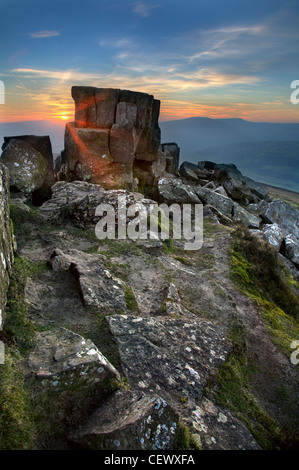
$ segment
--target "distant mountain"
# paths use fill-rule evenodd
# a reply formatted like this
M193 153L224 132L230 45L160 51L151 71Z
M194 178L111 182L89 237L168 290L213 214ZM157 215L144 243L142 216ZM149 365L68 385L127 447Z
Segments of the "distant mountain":
M28 121L18 122L0 123L0 150L3 143L3 138L7 136L28 135L49 135L51 140L53 153L59 153L63 150L64 146L64 137L65 121L61 121L56 122L48 120L46 121Z
M210 160L219 163L235 163L242 172L252 178L264 183L294 191L299 192L299 123L279 123L251 122L240 119L215 119L197 117L180 120L161 122L160 126L162 135L162 142L176 142L181 150L180 162L187 161L196 163L200 160Z

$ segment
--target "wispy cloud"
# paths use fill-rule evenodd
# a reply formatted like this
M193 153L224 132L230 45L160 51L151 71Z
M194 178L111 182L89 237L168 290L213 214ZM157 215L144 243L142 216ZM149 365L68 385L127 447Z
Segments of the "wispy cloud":
M60 36L60 31L56 30L42 30L44 31L39 31L32 33L30 33L30 37L33 38L46 38Z
M150 5L147 3L141 1L137 1L139 2L136 2L134 7L132 10L132 12L137 14L138 15L143 18L146 18L150 16L151 14L152 9L156 8L156 6L152 5Z

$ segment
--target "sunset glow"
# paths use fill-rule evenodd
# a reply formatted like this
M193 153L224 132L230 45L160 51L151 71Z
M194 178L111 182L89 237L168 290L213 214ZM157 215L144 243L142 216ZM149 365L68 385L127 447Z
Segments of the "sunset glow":
M209 2L166 0L153 5L148 1L117 2L112 0L109 4L86 0L84 10L74 8L70 17L68 1L34 2L34 9L29 3L12 0L2 7L5 21L1 30L3 44L0 77L5 87L5 104L0 105L0 123L18 121L41 120L72 121L74 113L74 104L70 92L72 85L78 85L127 89L149 93L161 101L161 121L197 116L216 118L239 117L247 120L277 122L299 122L299 107L290 102L290 83L299 78L298 62L299 52L299 6L294 3L287 4L283 0L250 1L241 4L235 0ZM17 7L19 15L14 15Z

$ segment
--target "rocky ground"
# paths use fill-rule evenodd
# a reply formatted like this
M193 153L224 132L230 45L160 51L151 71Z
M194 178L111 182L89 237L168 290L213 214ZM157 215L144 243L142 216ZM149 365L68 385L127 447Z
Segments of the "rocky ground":
M205 449L260 449L297 447L295 436L298 429L298 368L291 363L290 356L275 343L258 304L241 290L232 278L230 249L234 226L221 224L211 212L204 220L204 242L201 250L185 251L181 242L168 241L97 240L92 223L82 224L82 217L89 221L89 214L77 205L74 211L70 202L68 212L51 200L39 209L12 197L11 212L17 243L17 260L26 260L31 269L27 272L24 292L27 318L33 328L33 338L19 362L31 402L39 416L34 418L33 447L44 449L54 448L121 449L151 448L162 449L186 448Z

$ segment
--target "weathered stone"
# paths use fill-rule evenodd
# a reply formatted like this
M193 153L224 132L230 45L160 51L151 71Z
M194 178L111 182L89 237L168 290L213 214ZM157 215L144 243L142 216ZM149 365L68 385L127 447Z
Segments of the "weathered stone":
M196 193L203 202L210 205L214 207L220 211L225 215L229 217L232 217L232 212L234 205L233 201L229 198L207 188L197 188Z
M193 408L190 422L191 432L193 431L193 436L198 436L200 440L200 448L203 450L261 450L261 448L243 423L238 419L228 410L223 410L205 397L194 409Z
M263 219L269 221L268 223L276 223L288 234L292 234L299 239L299 210L295 209L292 205L284 201L278 199L266 204L261 207L260 213Z
M181 179L175 178L169 178L161 178L158 182L158 187L159 197L166 203L176 203L181 204L186 203L200 203L200 200L191 186L183 183Z
M220 186L216 188L215 187L214 192L223 196L228 197L227 193L223 186Z
M1 162L9 169L9 177L10 187L14 187L27 194L32 193L37 190L42 186L48 171L48 164L46 160L41 154L28 144L22 140L12 139L6 147L1 156Z
M94 254L89 254L76 250L71 249L63 252L57 248L52 254L49 262L53 270L68 269L73 273L78 282L83 302L85 306L96 307L106 312L126 311L126 301L122 282L111 274L105 267L100 255Z
M239 203L234 203L233 216L233 220L240 222L246 226L246 227L254 229L258 229L260 225L260 219L256 216L253 214L249 212L243 207L238 204Z
M95 91L94 87L82 86L72 86L71 93L73 98L75 102L75 127L97 127L97 117L95 97Z
M116 108L119 98L120 90L114 89L96 88L94 92L95 94L96 118L96 126L99 128L111 128L114 123Z
M279 225L275 223L273 224L267 224L262 227L262 231L267 242L273 246L279 251L282 243L284 239L285 235L284 231L278 226Z
M141 392L131 391L118 391L81 426L76 433L71 436L71 440L85 449L94 450L169 450L173 449L179 422L179 417L175 411L161 398L157 396L149 396Z
M252 193L256 195L259 199L267 199L269 194L269 191L267 187L263 184L255 181L248 177L244 176L243 175L244 181L245 179L246 184Z
M119 197L125 198L126 209L131 205L139 203L149 210L150 206L157 203L150 199L144 198L143 194L126 190L105 190L102 186L81 181L77 181L70 183L62 181L56 183L52 188L52 198L44 203L39 209L39 212L48 220L56 219L60 217L64 217L66 212L73 222L81 226L95 226L99 220L99 216L96 216L95 212L98 205L102 204L111 204L117 211L118 207Z
M29 355L28 364L31 371L38 379L48 379L48 384L53 387L59 390L60 386L64 388L67 380L71 384L72 379L80 383L98 384L107 378L120 378L118 371L113 366L98 349L93 342L69 330L60 327L44 332L38 332L36 336L36 345L33 351Z
M296 265L296 266L299 270L299 239L296 238L295 235L291 234L285 237L285 256Z
M226 359L231 347L226 337L225 330L209 322L196 319L160 317L145 318L121 315L113 315L106 318L112 333L117 341L122 362L122 367L129 381L130 385L136 389L157 393L170 403L178 401L181 395L188 396L191 401L197 400L201 397L204 387L212 369L220 367Z
M135 148L135 133L134 129L129 127L118 124L114 124L111 129L110 136L110 151L114 162L127 164L131 172L132 171L133 163L135 156L134 152Z
M6 306L7 292L14 258L12 226L10 221L9 198L9 177L7 168L0 163L0 231L1 235L0 240L0 330L2 329Z
M195 183L198 182L198 176L196 172L197 168L198 168L197 165L187 162L183 162L181 166L180 167L179 172L180 176L184 178L188 181Z
M75 123L67 123L65 137L65 148L60 166L56 171L60 176L70 181L78 179L103 184L108 188L118 187L127 187L134 190L135 179L133 172L134 161L156 162L160 144L161 134L158 122L160 105L160 101L154 99L152 95L124 90L103 89L90 87L72 87L72 95L75 101ZM145 173L147 185L157 185L157 180L149 169L149 175ZM88 133L85 128L94 131Z
M115 368L99 350L93 342L67 329L58 327L50 330L36 333L36 345L30 353L24 368L26 374L30 379L30 385L34 398L34 402L39 408L39 415L43 421L43 426L39 431L39 437L53 429L55 434L62 429L66 435L79 425L82 420L108 398L116 388L121 376Z
M46 160L48 164L48 168L42 185L33 195L33 202L39 205L43 202L51 197L51 188L55 181L54 176L54 168L53 170L54 161L51 142L49 136L23 135L19 135L21 136L4 137L4 142L2 146L2 151L6 148L10 141L15 139L20 140L27 143L42 155Z
M166 160L166 170L167 172L178 176L179 172L179 165L180 149L177 143L163 143L162 145L161 143L162 151L164 152Z

